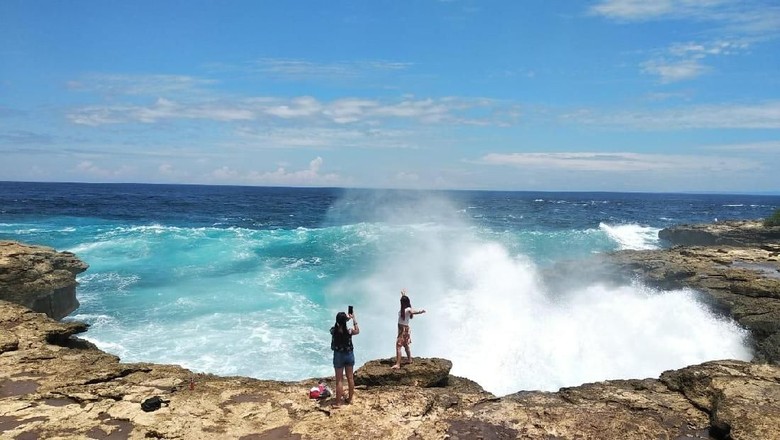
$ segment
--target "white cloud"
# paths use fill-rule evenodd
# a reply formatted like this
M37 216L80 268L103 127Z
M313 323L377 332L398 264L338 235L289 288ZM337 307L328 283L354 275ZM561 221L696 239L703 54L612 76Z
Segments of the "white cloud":
M411 172L402 171L397 173L394 177L396 181L406 184L419 182L420 178L418 174Z
M678 81L691 79L699 76L709 69L696 60L679 60L675 61L657 60L651 60L642 64L643 72L659 76L662 83L669 83Z
M413 64L404 62L394 62L383 60L367 60L336 62L327 63L315 62L297 59L285 59L265 58L256 61L250 66L250 70L275 78L287 80L320 79L353 80L357 78L385 72L397 72L410 68Z
M118 74L91 74L78 80L68 81L67 86L70 90L94 92L106 95L159 95L183 92L192 93L205 86L217 83L218 81L183 75L164 75L160 74L142 75Z
M695 34L701 41L673 43L654 58L641 64L642 72L659 76L662 83L693 79L709 70L703 63L706 58L744 53L757 43L780 37L780 9L778 5L756 0L602 0L589 10L593 14L623 22L640 22L658 20L689 20L697 22L707 30Z
M351 98L336 99L330 102L322 102L310 96L303 96L290 99L263 97L236 100L180 102L163 98L157 99L154 104L147 106L116 104L83 107L72 110L67 116L70 121L79 125L95 126L125 123L153 123L162 121L198 119L225 122L256 120L295 120L304 119L314 122L345 124L355 123L378 124L392 120L404 120L412 123L427 124L506 125L514 122L516 114L503 103L485 98L460 98L450 97L435 99L417 99L408 96L392 101L386 101ZM471 116L476 112L485 113L489 116L477 117Z
M248 147L267 148L393 148L417 148L419 141L420 133L400 130L373 128L350 128L340 127L332 128L308 127L255 129L251 127L241 127L235 132L242 144Z
M292 98L289 102L274 104L268 106L262 110L265 114L285 119L289 119L307 117L311 117L323 112L323 105L314 98L308 96Z
M112 169L102 167L91 161L86 160L79 163L72 172L74 172L83 176L106 178L115 178L123 175L127 175L132 172L133 168L127 165Z
M680 107L666 110L650 111L623 112L612 114L599 114L589 111L581 111L565 115L564 118L587 124L614 126L626 129L661 130L700 129L780 129L780 101L771 101L766 103L751 105L721 105Z
M692 18L702 20L723 20L724 8L738 3L735 0L607 0L603 0L591 7L591 13L612 19L624 21L645 21L661 19L671 19Z
M615 172L672 171L702 172L721 171L738 171L759 168L761 164L754 161L737 158L682 155L645 154L625 152L606 153L596 152L583 152L565 153L511 153L507 154L491 153L482 157L478 162L483 164L511 166L521 168L546 169L555 170L572 171Z
M349 181L334 173L326 173L324 174L320 172L324 161L321 157L317 157L309 163L308 168L295 171L289 171L284 167L279 167L273 171L265 172L253 171L243 174L238 171L225 166L219 168L212 171L209 176L212 180L221 181L227 183L238 183L264 185L299 186L319 186L340 185Z
M776 38L780 29L780 7L775 3L759 0L601 0L589 9L591 14L622 22L639 22L669 20L689 20L709 24L716 33L749 37L753 40L767 38Z
M704 150L744 153L750 153L769 154L780 155L780 140L776 141L771 141L748 143L742 143L706 146L700 148Z
M180 119L198 119L225 122L247 120L253 119L255 115L253 111L236 105L216 102L204 102L187 105L181 104L168 99L160 98L151 106L112 105L100 106L89 106L74 110L66 116L73 124L94 126L135 122L148 123L154 123L160 121Z

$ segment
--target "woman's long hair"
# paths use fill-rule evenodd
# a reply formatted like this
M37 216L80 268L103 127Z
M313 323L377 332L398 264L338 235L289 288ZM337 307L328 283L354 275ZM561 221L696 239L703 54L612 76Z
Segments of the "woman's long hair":
M338 312L336 316L336 321L333 328L335 332L343 334L347 334L348 332L347 325L348 317L345 312Z
M348 319L347 314L343 312L339 312L336 316L336 321L334 325L330 330L331 336L332 334L331 348L334 349L339 346L343 345L348 341L351 336L348 331L347 327L347 323Z
M411 304L410 299L407 295L402 295L400 299L400 310L399 315L403 320L404 316L404 311L408 308L412 308ZM414 314L410 314L410 319L412 319Z

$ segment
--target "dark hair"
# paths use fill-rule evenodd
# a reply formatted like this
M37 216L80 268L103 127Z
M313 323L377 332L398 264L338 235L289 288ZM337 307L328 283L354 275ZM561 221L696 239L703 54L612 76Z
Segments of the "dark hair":
M332 334L331 348L335 350L336 348L351 344L350 340L351 336L347 328L347 324L348 318L346 312L338 312L336 316L336 321L334 325L330 330L331 336Z
M334 329L340 333L347 333L347 325L348 317L345 312L338 312L336 316L336 321L334 327Z
M406 295L402 295L400 299L400 308L399 315L403 320L404 316L404 312L406 308L412 308L411 303L409 297ZM411 316L410 314L410 319L413 318L413 313Z

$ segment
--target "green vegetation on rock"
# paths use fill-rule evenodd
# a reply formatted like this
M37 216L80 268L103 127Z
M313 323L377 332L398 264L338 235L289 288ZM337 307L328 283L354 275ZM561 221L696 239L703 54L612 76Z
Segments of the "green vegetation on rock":
M764 225L769 227L770 226L780 226L780 209L776 209L773 214L764 220Z

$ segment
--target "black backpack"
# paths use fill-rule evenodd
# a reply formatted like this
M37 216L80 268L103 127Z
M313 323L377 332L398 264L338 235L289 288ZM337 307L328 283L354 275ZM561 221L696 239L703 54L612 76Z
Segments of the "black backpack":
M142 410L146 412L151 412L156 410L160 408L162 404L167 404L171 401L167 400L163 400L160 396L154 396L147 399L142 402L141 405Z

